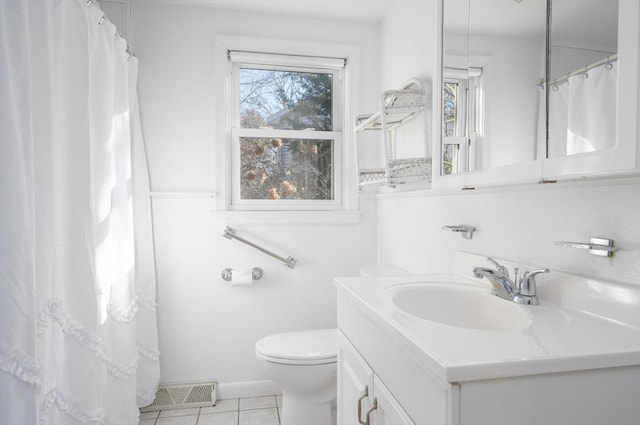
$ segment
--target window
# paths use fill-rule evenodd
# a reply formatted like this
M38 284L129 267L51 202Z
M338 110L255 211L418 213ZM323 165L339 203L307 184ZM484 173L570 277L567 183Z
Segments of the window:
M342 132L343 90L342 73L345 61L341 59L333 59L230 51L232 91L232 125L231 210L334 210L342 207Z
M443 145L442 166L443 174L446 175L466 171L461 169L463 153L467 143L466 133L466 104L467 84L466 80L452 79L446 79L444 83L443 98Z
M482 69L472 68L464 72L445 68L445 76L443 96L442 174L446 175L469 171L474 171L477 167L479 145L483 129Z

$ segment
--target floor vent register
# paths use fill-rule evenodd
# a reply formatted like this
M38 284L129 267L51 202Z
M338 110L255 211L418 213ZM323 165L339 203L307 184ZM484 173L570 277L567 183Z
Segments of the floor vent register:
M140 409L141 412L198 407L207 407L214 406L216 401L216 382L204 382L206 383L185 384L161 386L158 388L154 402L148 406Z

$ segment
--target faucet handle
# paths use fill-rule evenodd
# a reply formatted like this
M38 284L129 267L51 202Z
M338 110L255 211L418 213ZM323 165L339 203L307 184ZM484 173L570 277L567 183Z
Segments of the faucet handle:
M518 291L521 295L532 296L536 296L536 281L535 277L539 274L544 273L548 273L551 271L548 269L539 269L523 273L520 279Z
M486 259L492 263L493 263L496 268L496 270L504 276L508 278L509 278L509 272L507 268L499 263L494 259L490 257L486 257Z

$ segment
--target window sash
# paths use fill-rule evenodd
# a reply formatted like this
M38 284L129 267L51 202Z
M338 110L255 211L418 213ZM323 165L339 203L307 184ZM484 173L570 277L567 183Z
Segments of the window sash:
M329 70L338 70L344 68L346 63L345 59L325 57L290 55L275 54L232 50L228 52L229 59L234 63L242 63L248 65L253 65L264 66L269 65L287 69L296 68L305 68Z
M456 92L455 96L456 100L455 110L456 114L454 131L452 136L444 136L447 137L461 137L467 135L468 91L468 84L467 80L445 79L445 83L455 84L456 88Z
M250 62L232 62L233 84L233 126L240 127L240 68L245 68L280 71L290 71L304 73L319 73L332 74L333 78L332 99L332 127L333 131L342 131L342 115L343 109L341 106L344 101L342 82L342 68L337 69L333 69L318 67L300 67L296 68L289 66L266 64Z
M234 127L231 132L232 146L232 156L231 177L232 185L231 210L262 210L266 211L281 210L313 211L342 209L342 168L338 165L342 164L342 132L333 131L297 130L254 129ZM245 137L256 138L305 139L310 140L332 140L333 144L332 173L333 199L325 200L303 200L281 199L277 200L263 199L241 199L241 162L240 139Z
M451 166L451 173L455 174L456 173L464 172L468 171L466 166L468 159L468 139L465 137L444 137L444 135L442 139L443 151L449 146L453 146L457 148L454 152L455 152ZM444 156L443 159L444 162ZM443 167L444 170L444 164Z

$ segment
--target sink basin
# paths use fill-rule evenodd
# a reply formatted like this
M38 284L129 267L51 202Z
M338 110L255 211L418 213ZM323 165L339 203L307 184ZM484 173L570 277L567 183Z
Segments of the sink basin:
M527 311L527 307L499 298L482 288L476 288L471 285L452 283L412 283L394 286L386 289L386 294L398 310L420 319L456 327L480 330L499 331L518 331L529 327L532 322L531 316Z

